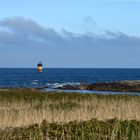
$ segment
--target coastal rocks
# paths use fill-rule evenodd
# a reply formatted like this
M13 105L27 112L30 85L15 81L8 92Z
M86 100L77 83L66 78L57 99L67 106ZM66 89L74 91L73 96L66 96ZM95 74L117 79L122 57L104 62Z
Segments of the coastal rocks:
M98 83L90 84L70 83L60 84L62 83L51 84L44 86L35 88L31 87L33 88L17 87L0 87L1 92L2 91L14 89L19 90L27 90L38 91L38 90L40 91L46 88L62 90L83 90L100 91L108 91L129 92L140 92L140 81L117 81L113 82L102 82Z
M68 90L80 90L80 86L73 86L69 85L65 85L60 87L55 88L55 89Z
M64 85L60 87L55 88L55 89L68 90L86 90L87 89L89 85L87 84L81 84L77 85Z
M140 92L140 81L117 81L115 82L103 82L92 84L80 84L75 86L73 85L63 85L65 86L55 88L55 89L68 90L89 90L104 91L113 91L128 92Z
M89 85L90 84L80 84L79 87L80 90L87 90Z
M136 82L132 81L133 82L127 81L122 81L118 82L108 82L98 83L92 84L87 87L87 90L91 90L104 91L114 91L129 92L140 92L140 82Z
M116 82L112 82L114 83L98 83L92 84L87 87L87 90L95 90L100 91L98 90L103 91L128 91L129 88L130 91L131 87L127 88L129 87L128 86L122 83Z

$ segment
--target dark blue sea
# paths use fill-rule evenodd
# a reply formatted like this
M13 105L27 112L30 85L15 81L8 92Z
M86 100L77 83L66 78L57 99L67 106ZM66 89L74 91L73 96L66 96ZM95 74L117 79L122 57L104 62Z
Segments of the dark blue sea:
M109 81L113 81L130 80L140 80L140 69L97 69L92 68L88 69L76 68L47 68L43 70L43 73L37 73L36 69L32 68L0 68L0 87L40 87L44 86L55 87L67 84L72 85L74 85L82 83L93 83Z

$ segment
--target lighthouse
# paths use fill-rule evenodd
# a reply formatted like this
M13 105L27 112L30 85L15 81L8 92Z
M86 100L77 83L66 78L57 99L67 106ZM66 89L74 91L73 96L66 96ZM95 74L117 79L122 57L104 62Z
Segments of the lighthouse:
M43 71L43 65L40 61L37 65L37 71L38 73L42 73Z

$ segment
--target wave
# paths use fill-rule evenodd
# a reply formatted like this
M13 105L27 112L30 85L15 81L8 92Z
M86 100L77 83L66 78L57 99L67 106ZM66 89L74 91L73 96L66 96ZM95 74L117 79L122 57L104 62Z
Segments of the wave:
M61 83L47 83L46 86L53 89L65 86L78 86L82 83L72 82L65 82Z
M31 84L36 85L39 83L37 82L31 82Z

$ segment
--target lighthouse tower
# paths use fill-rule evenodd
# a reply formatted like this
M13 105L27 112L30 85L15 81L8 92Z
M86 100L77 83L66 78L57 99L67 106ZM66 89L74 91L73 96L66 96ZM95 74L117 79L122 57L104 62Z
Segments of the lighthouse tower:
M43 65L40 61L37 65L37 72L39 73L43 72Z

